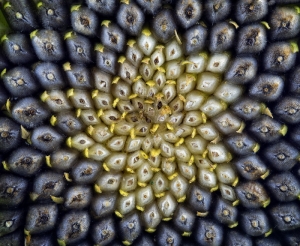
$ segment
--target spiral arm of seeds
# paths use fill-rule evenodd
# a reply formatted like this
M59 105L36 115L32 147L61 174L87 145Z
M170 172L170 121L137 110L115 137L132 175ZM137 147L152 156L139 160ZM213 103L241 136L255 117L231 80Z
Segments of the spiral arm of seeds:
M0 245L153 245L300 245L300 178L299 159L300 137L300 73L298 49L300 25L300 3L296 0L240 0L236 1L224 0L201 1L197 0L160 1L132 0L77 0L2 0L1 4L0 27L1 37L0 60L0 162Z

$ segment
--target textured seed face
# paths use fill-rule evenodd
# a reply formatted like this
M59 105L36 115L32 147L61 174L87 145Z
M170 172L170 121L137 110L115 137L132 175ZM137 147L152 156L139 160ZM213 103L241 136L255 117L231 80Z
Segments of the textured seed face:
M299 59L299 0L214 0L210 1L188 0L124 0L120 1L94 0L77 1L69 0L7 0L1 4L0 23L1 44L0 53L0 245L131 245L267 245L299 245L298 201L300 193L299 178L300 119L299 114L300 68L296 64Z

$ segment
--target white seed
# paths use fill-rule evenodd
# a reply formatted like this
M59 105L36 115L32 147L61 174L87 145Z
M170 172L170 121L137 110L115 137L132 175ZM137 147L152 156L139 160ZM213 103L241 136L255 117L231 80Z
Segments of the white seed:
M142 157L141 152L140 154L140 150L136 151L132 153L128 154L127 161L127 167L133 170L134 170L141 166L145 161Z
M195 90L193 90L187 94L185 98L184 109L186 111L199 110L200 106L202 105L205 100L205 95L199 91Z
M153 68L157 69L159 67L163 65L165 61L165 57L163 51L163 49L159 48L155 50L150 57L150 62Z
M198 180L201 185L208 188L213 188L217 186L217 178L214 172L209 170L210 169L199 169L198 174Z
M128 83L120 80L117 84L113 84L112 87L111 92L108 92L113 94L114 98L118 98L120 100L129 100L129 96L132 94L131 87Z
M201 107L201 110L206 116L211 117L212 117L223 111L225 109L226 105L223 103L217 98L213 96L212 96L208 98Z
M172 176L175 172L177 167L176 163L174 161L167 158L162 158L161 167L161 169L166 175L168 177Z
M110 155L110 151L105 148L106 147L101 144L97 143L93 145L88 149L88 157L97 161L102 161L107 157Z
M136 191L136 205L143 208L144 207L149 204L153 202L154 198L154 195L152 189L150 185L148 185L148 186L140 188Z
M152 202L152 204L148 206L147 207L141 214L142 221L145 228L147 229L152 228L150 229L155 229L160 223L162 219L162 217L159 210L157 205L156 202Z
M225 111L214 117L212 120L213 121L220 132L227 135L228 134L233 133L239 130L242 124L242 122L239 118L234 115L229 111Z
M113 151L122 151L124 148L127 138L126 136L119 136L117 135L113 137L108 140L106 144L106 147Z
M152 188L155 194L160 194L164 192L168 189L169 189L169 182L165 175L161 172L157 172L154 176L151 182L152 186Z
M52 112L60 112L69 110L72 108L72 104L71 103L68 99L66 95L63 91L59 90L54 90L47 92L47 96L45 100L45 102Z
M149 134L151 128L151 124L147 123L141 123L137 125L136 125L134 129L135 129L134 131L137 137L138 136L145 136Z
M158 149L160 146L163 140L162 133L156 133L152 136L153 138L153 145L155 149Z
M68 92L70 92L70 97L69 95L70 100L75 108L85 109L89 109L93 108L93 105L91 97L88 91L84 90L74 89L72 89Z
M174 40L173 40L166 44L165 50L166 60L168 61L180 58L183 54L182 47L176 40L175 38Z
M148 89L147 96L148 99L155 99L155 97L157 94L159 90L158 87L154 86L153 87L149 87Z
M71 138L71 144L72 148L74 148L80 151L84 151L83 150L90 147L95 143L93 139L89 137L84 133L80 133Z
M137 77L137 68L127 61L125 61L119 65L119 76L125 81L130 84L132 84L133 80Z
M117 104L117 109L122 113L130 113L134 111L135 110L130 101L128 100L119 100Z
M177 142L179 139L174 133L173 131L166 131L168 132L163 132L163 136L162 134L164 140L170 143L174 143L173 144Z
M112 154L105 159L105 163L109 169L113 170L114 171L123 171L124 168L127 160L127 154L125 153L113 152Z
M191 157L191 153L190 152L185 144L182 144L182 145L175 147L175 152L176 160L178 161L187 162L189 161Z
M231 164L229 163L224 163L222 164L218 164L215 170L217 175L218 181L225 184L231 184L235 181L236 177L237 177L235 172Z
M109 172L105 172L100 175L96 182L96 183L100 188L102 192L113 192L118 190L122 179L123 174L121 173Z
M96 112L92 109L88 109L86 110L81 110L80 113L80 117L84 124L88 126L93 125L99 124L100 122L99 118L98 117Z
M153 78L152 78L155 83L156 86L160 89L161 89L165 86L166 80L166 78L165 73L162 72L157 70L153 76Z
M130 137L128 137L126 142L125 149L125 150L127 153L136 151L141 149L142 143L145 140L141 137L136 137L133 139Z
M188 63L189 62L186 66L186 71L187 73L191 73L198 74L204 71L205 70L207 61L206 60L204 56L200 55L192 55L187 58Z
M162 90L163 96L164 94L164 99L166 102L167 103L171 102L176 96L177 94L175 85L171 84L164 86Z
M134 210L136 205L135 197L135 193L132 192L131 194L130 192L128 196L119 196L116 206L118 208L116 209L121 215L125 215Z
M192 180L196 175L196 170L197 170L195 165L194 164L190 165L188 163L180 162L178 165L180 173L180 174L188 180Z
M115 134L119 135L123 135L127 136L130 135L130 131L134 128L134 124L126 121L124 120L121 121L115 124L114 131Z
M163 197L159 198L157 202L158 208L162 214L163 217L167 218L172 216L178 204L176 200L170 192L167 192Z
M177 93L182 95L186 94L190 92L195 88L196 84L196 78L192 75L184 73L177 79L176 83L177 85Z
M220 191L222 196L225 200L234 201L236 200L236 195L233 187L220 183L219 186Z
M121 114L116 110L110 109L112 110L105 110L101 116L100 117L104 124L105 123L107 125L111 125L118 122L120 120L121 116Z
M195 155L194 158L194 162L199 169L208 169L213 168L213 164L208 158L204 157L201 155Z
M175 134L176 136L184 138L192 134L193 130L194 129L190 126L182 124L182 125L179 126L175 128Z
M127 192L134 191L136 189L137 185L137 178L136 174L124 174L121 182L120 190Z
M208 155L210 160L214 163L225 163L229 161L230 161L231 157L230 153L228 151L225 146L221 143L214 144L210 143L207 147L208 151Z
M178 95L169 105L171 109L173 114L176 113L182 112L184 107L184 103L183 102Z
M143 52L140 50L137 44L135 44L133 45L128 47L126 51L126 59L130 62L136 67L138 67L144 56Z
M104 109L102 110L111 109L113 106L113 98L111 94L109 93L102 92L98 92L93 98L94 104L95 102L95 107L98 109Z
M231 84L227 83L223 83L217 88L214 94L216 97L223 101L227 103L232 103L236 101L242 94L243 90L241 86Z
M149 163L145 162L137 169L136 175L137 173L138 181L141 183L147 183L151 180L153 176L153 172Z
M184 70L184 66L182 65L180 60L171 60L173 61L168 61L166 64L166 69L165 67L166 73L166 78L170 80L175 80L177 79L183 74Z
M188 137L185 139L185 143L190 152L194 155L198 155L203 154L206 149L207 143L207 141L200 136L198 135L197 134L194 138L190 137Z
M169 158L174 156L174 150L175 152L173 144L169 143L165 141L162 141L160 148L161 150L161 154L163 157L167 157Z
M172 125L177 126L181 124L183 120L184 116L184 113L183 113L177 112L179 113L174 113L170 115L169 119L167 120L169 124L170 123ZM177 135L175 136L181 136L179 135L181 134Z
M151 136L152 135L147 135L149 136L145 137L142 143L142 150L147 153L149 153L149 152L153 147L153 140Z
M138 112L146 110L145 109L145 104L143 99L138 97L137 97L135 98L134 98L130 101L132 101L132 104L135 110L136 111Z
M95 86L99 91L103 92L110 93L111 89L112 81L112 75L109 74L104 72L98 68L93 68L93 72L92 73L94 77L94 80Z
M161 155L155 155L155 156L150 153L150 155L148 161L151 166L151 167L155 168L159 168L161 164L161 159L162 159Z
M142 77L143 77L144 81L148 81L151 80L155 70L154 71L154 67L150 64L144 63L142 63L139 68L139 72Z
M180 175L174 178L174 179L170 181L170 190L173 195L176 199L179 199L185 196L189 187L189 183L188 182L185 178Z
M215 91L218 86L220 82L220 78L219 75L209 72L204 72L198 75L197 84L196 88L201 91L207 94L211 94Z
M152 36L150 35L148 36L143 33L139 36L138 41L138 45L140 49L146 56L150 56L150 55L153 51L156 45L156 39Z
M219 132L218 131L215 127L211 122L207 122L203 124L202 124L196 128L199 135L203 137L205 139L209 141L211 141L215 139L219 136Z
M109 139L114 135L109 129L106 125L102 124L94 125L90 133L91 137L96 141L100 143L103 143Z
M201 112L199 111L188 111L186 114L186 115L183 121L183 125L184 123L185 125L194 127L200 125L202 122L203 121Z
M135 95L136 93L139 98L145 98L147 96L147 92L148 90L147 86L143 80L141 79L139 79L139 80L134 83L133 82L132 89L132 90Z
M216 54L212 54L209 58L206 70L215 73L221 73L225 72L226 69L228 65L229 59L230 58L228 54L220 54L214 53Z

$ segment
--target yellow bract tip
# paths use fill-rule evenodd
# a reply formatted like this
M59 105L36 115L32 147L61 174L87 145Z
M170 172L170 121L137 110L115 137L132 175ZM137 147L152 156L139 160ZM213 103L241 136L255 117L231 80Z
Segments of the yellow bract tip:
M288 127L285 125L283 125L279 132L280 132L282 136L285 136L288 130Z
M126 195L127 197L129 193L122 190L119 190L119 192L121 195L126 197Z
M178 203L181 203L185 201L186 199L186 195L184 195L184 196L178 199L177 200Z
M57 121L57 117L54 115L52 115L50 119L50 124L53 126L55 126Z
M95 184L94 187L94 191L97 193L102 193L101 189L99 185Z
M101 22L101 26L105 26L108 27L111 22L110 20L104 20Z
M70 62L67 62L63 64L63 70L66 71L70 71L71 70L71 66Z
M269 176L270 172L270 170L268 170L261 176L260 176L263 180L267 178Z
M66 172L64 172L64 177L68 182L72 182L72 179L70 178L70 174Z
M39 30L35 30L30 33L30 38L33 39L36 35L36 34L38 31Z
M72 31L67 32L64 36L64 40L71 38L72 38L73 34L74 35Z
M233 206L237 206L238 205L240 201L239 200L235 200L232 204Z
M120 56L118 60L118 64L119 63L123 64L125 62L126 58L125 56Z
M66 143L69 148L72 148L72 139L70 136L68 139L67 137Z
M127 44L128 46L133 47L136 42L136 41L132 39L128 41Z
M169 180L173 180L174 178L178 176L178 174L176 171L175 173L167 177Z
M219 186L218 188L218 185L210 189L210 192L214 192L214 191L218 190Z
M8 39L7 36L8 35L3 35L1 39L1 43L2 42Z
M123 216L120 212L116 210L115 213L119 218L123 218Z
M236 222L227 226L230 228L234 228L238 226L238 222Z
M270 204L271 200L270 198L268 199L262 203L262 207L265 208Z
M64 201L63 197L58 197L52 196L50 195L52 201L57 204L62 204Z
M81 5L74 5L72 6L71 7L71 12L76 11L78 11L80 9Z
M46 155L48 156L45 156L46 164L48 167L52 168L51 162L51 158L50 155Z
M127 241L122 241L123 244L129 246L127 245L131 245L131 242L130 242L126 240Z
M145 232L152 233L156 231L156 229L154 228L148 228L144 230L147 231Z
M272 229L271 229L263 235L266 237L267 237L271 235L272 233Z
M196 215L199 217L204 217L208 215L208 212L200 212L198 210Z
M66 246L66 244L64 240L62 239L57 239L57 241L59 245L60 246Z
M43 6L43 2L38 2L36 6L39 8Z
M1 73L1 77L3 77L6 73L7 69L6 71L6 68L2 70Z
M140 206L136 206L136 209L142 211L144 211L144 208Z
M189 237L191 236L192 232L184 232L183 231L182 236Z
M259 148L260 150L260 146L257 142L252 149L254 153L258 152Z
M109 172L110 170L106 163L103 163L103 167L105 171Z
M95 51L98 51L102 53L104 49L104 46L101 44L96 44L94 48Z
M151 35L151 31L147 28L145 28L142 30L142 34L144 34L146 36L150 36Z
M265 21L261 21L261 24L266 28L269 30L270 28L269 24L267 24L269 23Z
M9 167L6 161L3 161L2 164L5 170L8 171L9 171Z

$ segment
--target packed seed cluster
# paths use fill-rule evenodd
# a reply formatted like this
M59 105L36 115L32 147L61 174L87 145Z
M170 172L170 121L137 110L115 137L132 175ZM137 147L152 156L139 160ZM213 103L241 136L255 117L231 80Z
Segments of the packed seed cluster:
M1 39L0 66L0 162L0 245L177 245L300 245L300 183L299 179L300 115L300 73L298 49L300 26L300 1L294 0L214 0L210 1L188 0L101 0L0 0L5 32Z

